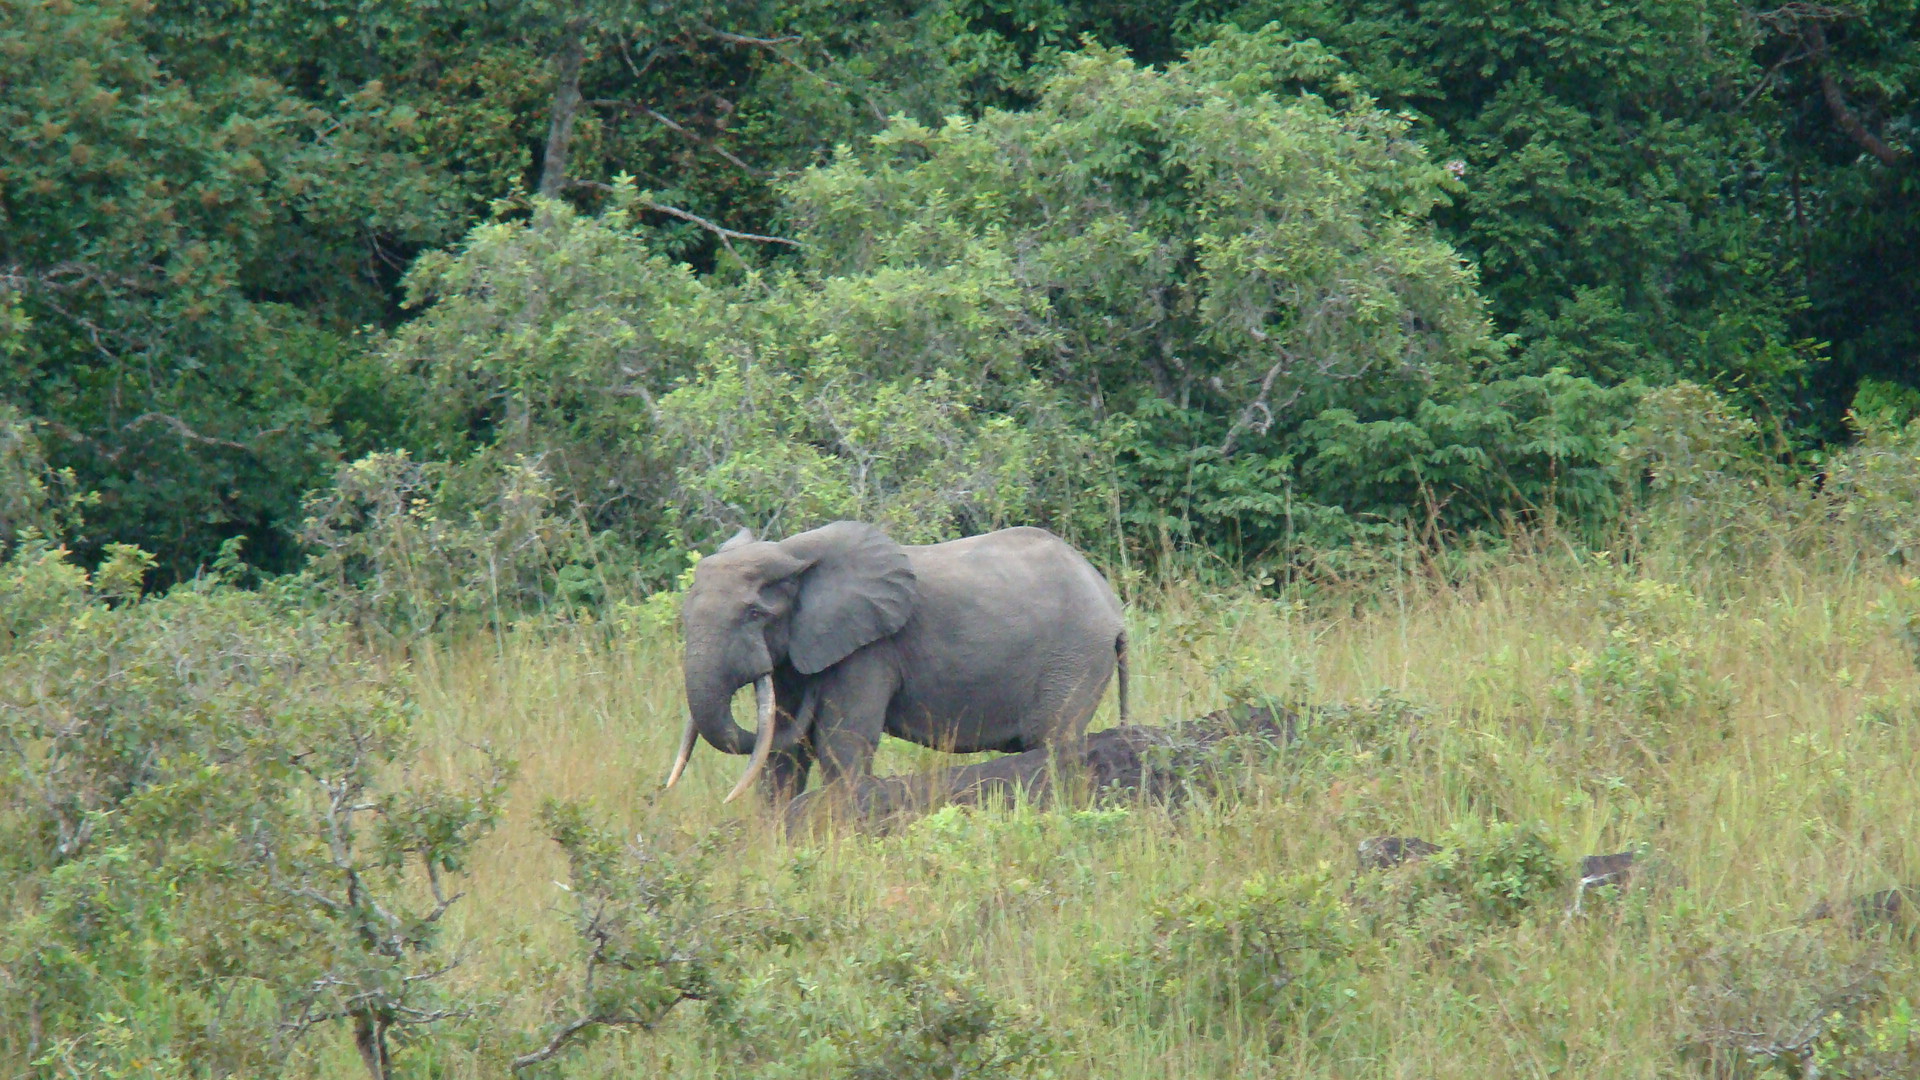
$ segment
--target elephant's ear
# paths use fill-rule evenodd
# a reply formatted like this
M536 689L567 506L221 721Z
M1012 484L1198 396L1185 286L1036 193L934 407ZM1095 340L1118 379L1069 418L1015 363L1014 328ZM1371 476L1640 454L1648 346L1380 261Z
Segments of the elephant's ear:
M743 527L739 530L718 549L719 552L725 552L755 541L751 531Z
M903 549L871 524L843 521L791 537L778 544L784 551L810 564L801 576L789 638L789 659L799 673L811 675L832 666L861 647L900 630L912 615L917 599L916 578Z

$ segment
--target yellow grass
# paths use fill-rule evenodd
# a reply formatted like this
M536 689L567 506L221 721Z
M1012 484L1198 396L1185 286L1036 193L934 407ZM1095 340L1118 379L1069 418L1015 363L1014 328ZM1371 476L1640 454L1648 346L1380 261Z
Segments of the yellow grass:
M521 771L506 823L484 845L452 929L469 960L458 977L502 1001L499 1047L439 1054L445 1075L498 1075L503 1056L565 1008L577 972L562 857L534 820L542 797L582 799L648 842L671 849L729 820L742 823L715 866L714 894L771 900L831 931L793 951L743 955L742 984L786 971L825 987L854 979L853 959L867 942L900 942L979 977L1010 1011L1062 1037L1052 1068L1060 1077L1285 1077L1706 1076L1709 1065L1680 1051L1703 1025L1688 997L1727 983L1721 958L1797 933L1840 962L1883 946L1795 920L1816 902L1919 880L1915 662L1868 611L1895 583L1884 568L1819 568L1782 558L1739 569L1573 563L1565 558L1515 559L1445 587L1411 576L1365 595L1291 602L1172 589L1130 609L1136 716L1149 723L1198 716L1245 688L1312 703L1363 702L1386 690L1421 710L1411 756L1358 751L1325 766L1274 767L1238 797L1172 814L1142 809L1092 840L1069 840L1027 811L971 811L937 840L924 830L795 849L749 806L720 806L743 761L703 749L675 791L659 790L683 716L676 644L665 635L613 635L600 628L546 629L416 653L427 771L459 772L484 741L517 757ZM1438 838L1456 823L1493 819L1538 823L1563 860L1645 846L1657 865L1639 898L1603 899L1583 918L1564 914L1571 892L1538 906L1517 927L1467 926L1439 942L1431 924L1374 933L1327 1018L1304 1031L1256 1014L1150 1020L1136 1004L1116 1007L1098 955L1149 939L1156 907L1193 895L1227 895L1254 875L1324 874L1328 889L1345 889L1358 839L1383 832ZM700 1053L701 1008L686 1004L655 1031L623 1033L559 1060L562 1075L711 1075ZM1679 704L1604 703L1593 696L1658 669L1665 648ZM1740 990L1763 1015L1768 996L1826 989L1821 972L1782 966L1778 985ZM1891 984L1869 1020L1920 989L1911 954L1890 945ZM888 745L880 769L922 768L933 755ZM1613 681L1590 674L1612 640ZM344 1053L331 1059L348 1076L358 1063Z

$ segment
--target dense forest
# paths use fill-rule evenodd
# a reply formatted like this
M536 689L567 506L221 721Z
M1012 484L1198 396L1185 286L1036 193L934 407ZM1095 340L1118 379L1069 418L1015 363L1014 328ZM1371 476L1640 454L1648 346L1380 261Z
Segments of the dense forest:
M757 1077L763 1080L1540 1076L1912 1078L1920 1063L1920 0L1748 4L1738 0L0 0L0 1075L32 1077ZM817 786L820 829L785 828L783 793L721 805L740 763L683 741L694 565L743 528L777 539L845 518L878 551L1036 524L1071 542L1113 585L1102 649L1131 656L1132 716L1102 703L1091 731L1132 749L1130 788L1057 787L861 820L835 819L843 786L941 784L956 756L886 739L873 776Z
M7 4L0 182L0 397L88 503L75 544L91 560L116 541L154 553L162 582L190 575L235 536L258 565L283 571L367 528L371 503L428 499L449 520L497 514L513 469L533 470L555 513L600 539L560 561L664 582L685 550L731 531L863 516L917 538L1027 521L1149 560L1197 549L1239 564L1297 565L1307 553L1412 530L1439 542L1543 516L1603 524L1620 506L1613 445L1640 392L1685 381L1710 387L1758 425L1765 453L1817 473L1823 449L1850 440L1849 412L1909 418L1917 409L1916 7L1907 2L1751 7L1672 0L1507 6L1433 2L791 4L140 2Z

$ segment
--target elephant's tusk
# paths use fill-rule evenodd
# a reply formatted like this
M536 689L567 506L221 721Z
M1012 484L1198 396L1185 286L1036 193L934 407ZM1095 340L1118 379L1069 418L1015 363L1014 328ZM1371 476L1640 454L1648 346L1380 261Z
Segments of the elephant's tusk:
M770 754L774 735L775 696L770 673L761 677L755 684L758 718L755 743L747 770L723 802L731 802L751 786L762 770Z
M696 723L690 712L674 764L664 786L669 789L677 782L690 759L698 734Z

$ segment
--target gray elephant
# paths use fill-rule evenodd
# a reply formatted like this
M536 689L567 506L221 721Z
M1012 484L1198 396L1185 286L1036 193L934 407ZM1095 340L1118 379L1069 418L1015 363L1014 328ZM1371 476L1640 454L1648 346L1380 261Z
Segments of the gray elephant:
M767 796L776 803L801 793L816 762L828 783L844 780L858 793L883 733L950 752L1019 752L1045 747L1076 749L1116 668L1120 716L1127 718L1126 636L1118 600L1100 572L1065 542L1041 528L1014 528L934 545L900 546L871 524L841 521L775 542L756 540L744 529L698 565L683 607L685 683L689 717L667 785L678 781L699 736L722 752L753 755L744 775L726 798L731 802L761 776ZM757 731L747 732L733 721L729 702L748 683L756 689Z

